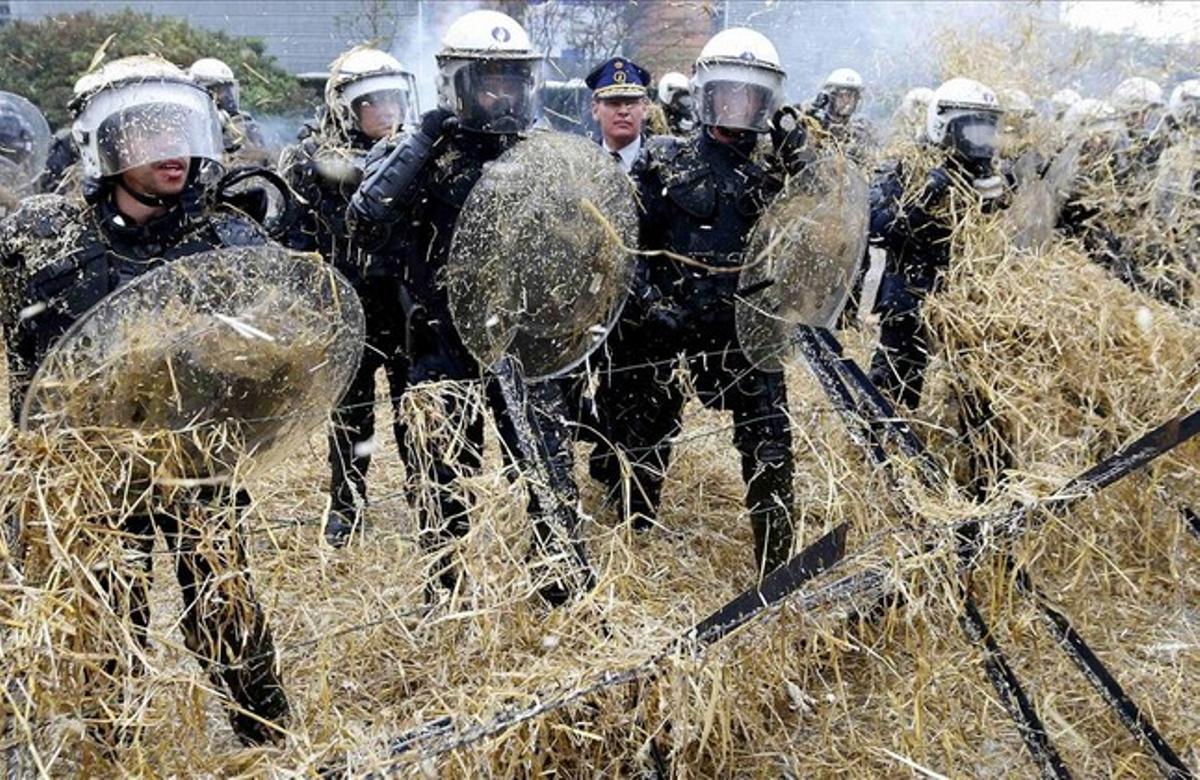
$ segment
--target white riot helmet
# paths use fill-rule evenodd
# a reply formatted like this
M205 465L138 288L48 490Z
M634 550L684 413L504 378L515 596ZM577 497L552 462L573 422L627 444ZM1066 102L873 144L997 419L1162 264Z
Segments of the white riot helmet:
M830 99L829 112L831 116L843 120L849 119L857 109L861 100L863 85L863 79L857 71L849 68L840 68L831 72L826 79L821 90L828 95Z
M688 78L680 72L671 71L664 74L659 79L657 87L657 96L660 103L665 106L670 106L682 96L690 93L690 87Z
M1119 112L1109 101L1091 98L1084 98L1074 103L1062 118L1067 135L1102 133L1124 129Z
M193 63L187 72L196 83L210 92L219 108L232 116L239 112L239 89L237 80L231 68L222 60L215 58L202 58Z
M1126 127L1121 115L1111 103L1104 100L1085 98L1074 104L1063 117L1063 132L1066 141L1077 146L1084 153L1084 158L1098 164L1111 158L1112 154L1118 152L1128 144Z
M917 87L909 90L904 95L898 108L893 116L893 122L896 126L897 131L918 141L925 141L925 120L928 107L934 96L934 90L927 87Z
M438 94L440 107L457 114L461 128L486 133L513 133L525 130L532 124L536 115L541 55L534 50L528 34L514 19L498 11L478 10L467 13L453 22L443 37L442 48L436 58L439 68Z
M356 47L342 55L331 65L330 76L326 83L326 104L340 121L374 139L390 136L403 126L415 124L418 112L416 85L414 75L405 69L395 57L378 49L366 47Z
M1118 112L1125 114L1144 111L1164 105L1163 92L1160 86L1152 80L1142 77L1132 77L1123 81L1114 89L1110 98L1111 103Z
M1168 112L1172 120L1179 126L1185 126L1200 127L1200 79L1192 79L1181 82L1173 89L1168 104Z
M202 158L219 163L223 153L221 124L210 94L178 67L156 56L135 56L112 61L77 81L70 107L75 117L72 127L72 137L79 151L84 176L95 179L114 176L134 167L181 158Z
M938 87L927 109L925 130L928 141L936 146L955 151L964 162L980 168L989 167L997 149L999 121L1002 113L996 94L989 87L975 80L955 77Z
M703 48L695 64L692 80L692 92L698 102L698 118L703 125L761 133L767 132L772 115L782 103L786 76L774 45L762 34L746 28L731 28L714 35Z
M1015 88L1010 88L999 91L998 98L1002 109L1005 114L1022 119L1029 119L1037 114L1032 100L1025 91Z
M1123 81L1113 91L1109 101L1124 119L1130 132L1145 132L1149 130L1154 112L1164 106L1163 92L1160 86L1152 80L1141 77L1132 77Z
M1055 92L1050 98L1050 103L1054 116L1055 120L1061 120L1072 105L1078 102L1081 98L1080 94L1074 90L1069 88L1065 88Z

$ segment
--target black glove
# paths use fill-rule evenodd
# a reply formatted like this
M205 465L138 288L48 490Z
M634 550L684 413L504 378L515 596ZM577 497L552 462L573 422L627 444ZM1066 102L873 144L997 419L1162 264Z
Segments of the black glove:
M784 105L775 112L770 124L770 134L774 150L788 173L796 173L806 161L806 150L807 134L801 112L792 105Z
M686 315L681 307L660 299L648 308L643 318L643 324L654 328L672 332L681 332L685 329Z
M918 201L921 206L926 207L940 201L946 194L952 185L952 178L944 168L939 167L930 171L925 187Z
M426 136L434 144L450 131L457 127L458 119L454 112L441 108L434 108L421 116L418 132Z
M832 117L829 111L832 105L832 99L828 92L821 91L814 99L805 111L805 115L817 123L823 129L828 129L832 123Z
M390 226L417 197L422 169L434 157L436 144L457 124L454 113L443 109L434 109L423 115L418 131L407 136L381 161L368 170L368 174L352 198L347 211L347 221L352 239L365 249L375 249L385 243L390 233Z

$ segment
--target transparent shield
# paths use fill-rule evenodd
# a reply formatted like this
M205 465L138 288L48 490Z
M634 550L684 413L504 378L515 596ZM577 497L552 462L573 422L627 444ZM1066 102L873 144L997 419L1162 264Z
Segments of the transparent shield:
M797 325L831 327L845 304L866 249L869 209L867 180L859 170L839 155L819 159L807 167L803 174L790 179L785 189L761 216L747 244L746 267L741 271L735 321L740 346L753 364L763 370L780 371L793 349L793 334Z
M30 193L31 186L45 167L52 138L50 129L42 113L29 101L18 95L0 91L0 189L5 195L12 194L19 197Z
M249 454L255 467L283 458L321 424L345 391L362 355L364 323L361 305L348 282L316 256L291 252L274 245L215 250L180 259L147 273L108 297L78 320L47 355L31 384L21 414L21 428L59 427L132 430L154 435L159 447L168 446L181 478L223 477Z
M633 264L629 250L636 242L637 220L632 182L595 143L576 135L547 132L532 134L487 167L465 203L457 223L445 275L452 315L465 345L484 366L491 366L506 353L518 358L529 378L556 376L576 366L602 342L623 305L632 278Z
M1031 163L1017 166L1018 184L1011 206L1005 212L1006 231L1012 238L1012 244L1019 249L1032 249L1046 245L1053 237L1061 211L1074 186L1078 174L1080 146L1078 142L1073 142L1063 149L1050 164L1043 176L1029 170Z
M1166 149L1161 156L1154 181L1152 202L1154 215L1163 226L1173 229L1194 226L1195 214L1200 213L1200 141L1194 140L1190 143L1177 143Z

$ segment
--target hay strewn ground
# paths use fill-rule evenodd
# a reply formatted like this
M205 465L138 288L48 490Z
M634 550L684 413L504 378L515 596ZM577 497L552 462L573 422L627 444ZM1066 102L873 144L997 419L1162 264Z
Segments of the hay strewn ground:
M566 609L548 612L534 594L523 561L529 535L519 492L493 467L471 484L483 508L462 550L469 576L465 593L421 616L422 582L414 519L403 503L403 470L386 438L374 467L372 525L364 539L336 553L319 542L325 460L320 436L268 481L254 486L251 556L256 587L269 613L296 717L285 750L240 749L195 663L186 656L172 621L180 606L166 566L158 566L151 673L130 685L145 734L120 760L127 773L260 775L307 773L349 757L354 773L382 765L388 738L445 713L488 718L535 695L587 686L603 671L635 667L753 579L750 537L727 419L713 412L690 412L658 530L636 537L619 528L582 471L590 548L602 573L594 594ZM550 770L569 776L626 775L647 771L646 737L655 734L679 777L898 775L915 764L949 776L1033 774L1017 733L979 669L979 656L956 625L954 599L930 560L926 570L902 574L912 585L909 606L848 630L837 611L802 615L790 610L730 637L699 660L677 659L653 684L616 688L445 757L401 764L402 771L465 776L528 776ZM1195 557L1200 543L1186 531L1178 508L1196 501L1196 448L1189 446L1022 541L1017 552L1185 759L1194 764L1200 747L1194 670L1200 658ZM1057 273L1096 285L1102 293L1084 297L1113 323L1110 347L1092 362L1120 373L1074 369L1048 385L1067 399L1053 405L1047 388L1014 382L1010 405L1030 416L1030 433L1016 437L1021 467L1003 495L1039 495L1188 400L1194 390L1194 336L1170 310L1155 309L1155 329L1142 334L1129 312L1146 302L1083 265L1056 256L1023 260L1038 279ZM1084 776L1150 776L1155 768L1037 623L1037 615L1005 580L986 570L976 576L977 596L1064 756ZM792 371L802 538L809 542L841 520L852 522L851 550L871 539L885 557L912 538L876 536L906 519L882 482L854 451L828 404L800 369ZM63 713L37 740L52 774L113 771L93 754L82 764L66 698L51 705ZM1029 359L1089 355L1096 337L1058 328L1063 321L1014 311L1031 346L1054 334L1057 350L1024 350ZM1071 404L1064 382L1114 395L1113 412L1104 417ZM931 520L945 522L971 510L965 502L918 495ZM1010 272L987 282L992 291L1028 281ZM921 415L932 425L944 425L936 399ZM1146 349L1116 349L1135 329ZM1058 301L1031 295L1023 300L1050 310ZM864 359L869 338L850 333ZM1120 413L1138 401L1139 417Z
M955 520L1044 495L1157 424L1195 406L1200 382L1200 336L1194 309L1170 307L1126 287L1062 240L1033 253L1015 253L996 223L978 219L957 239L965 249L926 312L938 344L916 428L951 473L962 475L972 445L957 428L964 395L983 394L997 414L982 440L1006 448L1011 464L982 507L954 491L930 492L906 482L897 489L855 449L828 401L797 361L788 366L795 438L798 538L808 544L841 522L850 523L850 556L838 570L807 585L799 597L816 593L836 576L883 565L905 603L870 620L846 620L855 604L800 611L793 603L729 637L698 658L680 652L660 664L656 679L614 686L502 733L439 756L389 758L389 740L421 723L452 713L461 727L595 685L604 673L640 668L699 619L750 584L755 575L730 417L690 406L663 502L660 527L638 536L619 526L579 464L588 547L600 579L591 595L553 612L538 599L524 559L530 540L522 486L504 476L491 434L486 469L465 484L477 502L473 529L458 548L467 575L463 592L424 611L423 561L382 396L369 528L345 550L332 550L321 541L327 473L323 432L263 480L249 486L255 501L248 525L251 571L275 637L294 717L283 749L241 749L205 676L184 650L177 621L181 605L166 551L158 546L148 673L127 682L124 718L143 728L115 765L85 744L80 709L74 629L87 627L86 606L34 581L17 588L5 558L0 641L9 715L24 680L37 717L11 717L3 749L18 747L27 772L54 775L313 776L324 766L432 777L653 776L652 738L679 777L1035 776L1036 770L982 670L980 653L959 627L960 593L948 578ZM1188 765L1200 770L1200 538L1190 532L1182 510L1200 507L1200 444L1193 442L1043 525L1011 546L1012 554L1072 622ZM1081 777L1151 777L1157 768L1055 643L994 553L973 576L974 594L1066 762ZM1010 50L949 44L947 69L990 76L994 86L1036 87L1037 57L1013 58ZM862 366L874 349L875 331L870 327L841 334ZM27 473L7 481L16 498L37 506ZM942 546L918 556L923 540Z

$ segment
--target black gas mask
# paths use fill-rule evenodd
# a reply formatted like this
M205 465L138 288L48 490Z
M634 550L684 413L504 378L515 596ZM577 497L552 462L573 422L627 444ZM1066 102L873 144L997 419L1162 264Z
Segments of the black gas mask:
M999 139L999 113L975 113L960 115L950 120L947 125L944 146L951 151L954 159L972 176L979 177L990 175L997 151Z

